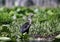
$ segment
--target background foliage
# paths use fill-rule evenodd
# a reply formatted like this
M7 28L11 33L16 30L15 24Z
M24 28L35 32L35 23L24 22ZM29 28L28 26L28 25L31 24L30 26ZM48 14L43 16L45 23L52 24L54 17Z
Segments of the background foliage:
M21 34L19 30L20 30L20 26L26 22L27 21L26 18L29 14L29 13L33 13L34 15L34 17L32 19L33 21L29 31L29 35L30 34L34 35L32 34L38 34L44 36L46 36L54 33L60 31L60 8L33 8L19 7L10 8L2 7L4 8L0 8L0 36L4 37L4 36L12 38L14 41L14 37L15 39L17 35L18 38L18 34L20 38ZM16 16L15 19L12 17ZM25 17L25 21L24 19Z

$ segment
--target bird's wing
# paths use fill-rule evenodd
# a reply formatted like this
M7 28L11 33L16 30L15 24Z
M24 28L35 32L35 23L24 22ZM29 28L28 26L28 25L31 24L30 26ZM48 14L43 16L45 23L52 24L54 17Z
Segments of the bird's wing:
M24 29L24 31L28 29L29 29L30 25L26 25L28 26Z
M30 25L27 21L26 23L22 25L20 31L23 32L27 30L28 28L29 30Z

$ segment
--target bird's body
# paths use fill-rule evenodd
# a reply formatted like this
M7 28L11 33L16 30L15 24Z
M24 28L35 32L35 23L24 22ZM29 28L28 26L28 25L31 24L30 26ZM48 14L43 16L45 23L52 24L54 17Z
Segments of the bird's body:
M27 32L27 35L29 33L29 29L31 25L32 21L31 18L33 15L34 14L30 14L27 19L28 21L24 24L21 26L20 31L22 34L26 32Z
M32 25L28 23L30 22L26 22L25 24L21 26L20 32L23 33L27 32L28 34L29 30L30 27Z

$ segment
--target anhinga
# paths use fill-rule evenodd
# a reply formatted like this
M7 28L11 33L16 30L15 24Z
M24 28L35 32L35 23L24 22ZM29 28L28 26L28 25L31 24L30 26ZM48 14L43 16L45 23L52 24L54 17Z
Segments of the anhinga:
M32 21L32 18L33 14L30 14L27 19L28 21L24 24L21 26L20 31L22 34L26 32L28 34L29 33L29 29L31 25Z

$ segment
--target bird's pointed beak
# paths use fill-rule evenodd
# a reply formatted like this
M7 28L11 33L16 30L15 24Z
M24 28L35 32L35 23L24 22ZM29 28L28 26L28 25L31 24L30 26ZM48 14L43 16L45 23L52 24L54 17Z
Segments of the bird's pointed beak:
M35 13L33 17L36 17L36 15Z

